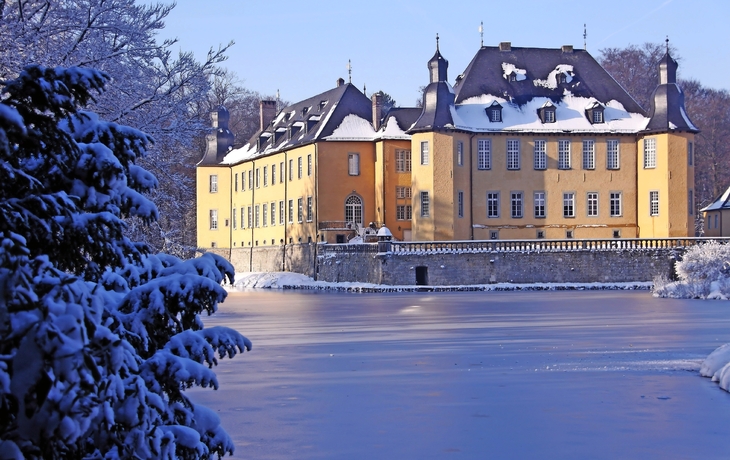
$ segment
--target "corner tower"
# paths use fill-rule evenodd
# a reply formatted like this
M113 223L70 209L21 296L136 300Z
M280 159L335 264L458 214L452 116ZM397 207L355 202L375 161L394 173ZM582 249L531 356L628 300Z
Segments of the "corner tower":
M667 39L667 52L658 64L659 68L659 83L653 94L648 114L649 120L645 129L638 138L637 153L637 218L639 229L639 236L643 238L660 237L682 237L695 235L694 136L699 132L686 113L683 93L676 81L678 64L670 55Z

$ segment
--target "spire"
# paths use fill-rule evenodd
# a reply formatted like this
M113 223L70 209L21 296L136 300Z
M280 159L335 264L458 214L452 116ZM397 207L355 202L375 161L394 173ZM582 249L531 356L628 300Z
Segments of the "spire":
M348 83L351 83L352 81L352 70L351 61L352 60L348 59L348 63L347 67L348 73Z
M483 26L483 20L482 22L481 20L480 25L478 30L480 34L480 47L484 47L483 36L484 29Z
M439 50L439 36L437 32L436 34L436 49L438 53Z
M447 81L447 75L448 61L444 59L439 50L439 37L437 33L436 38L436 51L433 57L429 60L428 65L430 76L430 82L432 83L442 81Z
M584 30L583 34L584 44L584 50L587 50L587 26L584 22Z
M676 76L678 65L676 61L670 56L668 35L665 41L666 45L666 52L664 56L659 63L659 85L667 84L676 83Z

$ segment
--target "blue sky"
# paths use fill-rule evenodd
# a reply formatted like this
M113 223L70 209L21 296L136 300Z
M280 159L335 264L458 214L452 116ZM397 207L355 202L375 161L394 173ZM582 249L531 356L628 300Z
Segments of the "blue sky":
M418 87L429 83L426 63L435 51L435 35L439 33L441 52L449 62L449 82L464 70L480 46L479 23L484 21L484 45L495 46L502 41L511 41L514 46L557 48L565 44L583 47L583 23L587 24L589 52L596 56L602 48L663 41L667 35L680 54L680 77L697 79L708 87L730 89L730 53L728 46L727 22L730 15L730 0L612 0L607 2L590 0L519 0L503 1L465 0L449 4L443 1L423 0L350 2L326 0L301 1L180 0L169 17L161 38L178 37L180 50L193 51L201 60L210 47L235 41L225 66L237 73L247 88L270 95L279 90L283 99L295 102L331 88L338 77L348 78L347 63L352 60L352 82L361 89L366 85L368 95L377 90L387 91L401 106L413 105L418 95Z

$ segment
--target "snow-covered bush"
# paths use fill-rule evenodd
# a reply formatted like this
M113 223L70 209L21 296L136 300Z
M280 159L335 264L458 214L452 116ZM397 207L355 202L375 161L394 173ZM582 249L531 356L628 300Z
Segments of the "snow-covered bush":
M676 273L679 279L676 283L660 278L655 280L654 294L662 297L685 298L710 298L725 299L730 296L730 245L719 243L715 241L709 241L705 243L696 245L688 249L681 260L676 265Z
M218 387L212 368L217 357L231 357L252 347L249 341L232 329L220 328L203 329L199 314L214 312L227 295L220 284L226 278L233 282L233 269L227 261L211 254L184 262L171 256L150 254L148 248L125 237L123 217L136 216L148 222L157 218L157 208L142 194L156 186L155 177L134 163L143 156L151 139L140 131L99 120L96 115L79 110L110 80L106 74L91 69L27 67L17 79L5 83L0 102L0 458L203 458L232 452L232 443L213 412L192 404L183 391L193 385Z

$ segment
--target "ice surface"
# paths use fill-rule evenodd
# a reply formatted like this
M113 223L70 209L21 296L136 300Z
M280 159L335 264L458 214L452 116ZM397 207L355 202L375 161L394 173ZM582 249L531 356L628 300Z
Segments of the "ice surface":
M187 392L218 414L237 447L233 458L302 459L336 458L359 459L390 458L541 458L576 459L723 458L730 449L730 395L697 374L703 358L718 345L730 341L730 317L725 303L653 298L648 292L411 293L357 294L290 291L251 291L231 293L216 315L205 319L207 326L222 325L245 331L257 347L245 360L226 360L217 368L220 390Z

